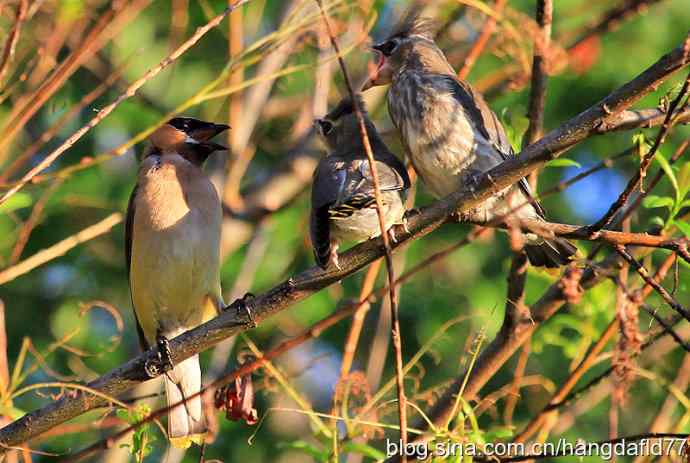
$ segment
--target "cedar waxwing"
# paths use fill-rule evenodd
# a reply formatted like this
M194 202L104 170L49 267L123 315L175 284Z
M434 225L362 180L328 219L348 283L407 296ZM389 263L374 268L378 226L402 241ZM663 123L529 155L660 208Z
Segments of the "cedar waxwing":
M380 235L380 226L376 209L375 191L367 155L362 140L359 125L352 100L346 97L339 105L323 118L315 120L316 129L327 147L328 153L319 163L314 173L311 198L310 233L315 258L319 266L325 269L330 262L338 268L337 249L340 241L363 241ZM387 230L394 224L404 222L404 201L406 192L411 183L403 163L388 149L364 111L364 105L360 103L378 174L385 224Z
M136 185L130 197L126 220L126 257L132 301L135 312L139 336L143 349L158 344L160 353L166 341L212 318L226 307L221 296L220 263L221 204L216 190L202 170L202 164L212 152L227 149L209 139L228 129L227 125L205 122L190 118L173 118L150 135L151 146L141 163ZM172 445L183 448L202 443L206 430L201 398L197 396L168 412L168 434ZM200 358L196 355L179 363L164 375L167 405L179 402L201 390Z
M417 10L413 8L387 39L373 47L378 52L378 64L376 70L365 85L365 89L378 85L392 84L387 95L389 113L394 124L398 129L416 171L432 194L438 198L445 197L465 184L471 184L478 175L489 170L514 154L501 123L485 102L482 96L467 83L459 79L443 53L434 41L434 31L431 21L417 16ZM544 220L544 210L531 194L527 181L523 178L516 185L509 187L463 215L471 220L485 222L501 216L528 201L526 205L513 212L511 217ZM544 239L528 233L525 250L532 265L554 267L568 263L578 249L565 239L557 238Z

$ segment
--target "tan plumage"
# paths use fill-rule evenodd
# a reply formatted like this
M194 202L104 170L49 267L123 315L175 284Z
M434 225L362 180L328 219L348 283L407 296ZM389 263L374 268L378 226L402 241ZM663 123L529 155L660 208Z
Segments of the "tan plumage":
M154 345L159 337L172 338L212 318L224 305L221 294L219 249L221 222L221 204L215 189L201 169L202 163L210 153L223 147L207 140L211 136L224 130L228 126L211 124L191 119L176 118L153 133L150 139L152 146L140 167L136 186L130 198L126 223L126 252L131 293L141 342L144 348ZM187 447L193 442L201 444L206 428L200 397L196 397L169 411L168 432L174 446ZM201 372L197 355L175 365L165 376L165 387L168 404L179 402L201 390ZM194 128L207 131L203 136L195 133Z
M480 174L489 170L514 154L501 123L479 93L468 83L459 79L434 40L430 21L418 17L413 10L386 40L374 47L379 53L378 68L365 88L375 85L391 84L388 94L388 109L393 123L399 130L404 144L417 173L434 196L441 198L472 182ZM510 213L506 220L517 219L544 219L544 211L532 195L524 177L517 184L498 193L464 215L471 220L485 222ZM546 240L535 235L527 235L528 243L525 248L532 265L555 267L568 263L577 249L566 240L558 238Z

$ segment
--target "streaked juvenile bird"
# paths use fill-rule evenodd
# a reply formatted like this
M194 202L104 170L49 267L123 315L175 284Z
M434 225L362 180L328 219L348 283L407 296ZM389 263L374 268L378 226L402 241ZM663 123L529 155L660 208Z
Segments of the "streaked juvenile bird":
M514 154L501 123L480 94L468 83L457 78L454 70L439 47L435 44L433 23L428 19L420 18L416 9L412 9L387 39L373 46L378 55L378 66L363 89L391 83L387 97L389 114L401 137L414 168L432 194L438 198L444 197L463 186L472 184L479 174L489 170ZM508 218L544 220L544 210L531 194L527 181L523 178L516 184L504 190L463 215L473 221L486 222L512 211ZM554 267L568 263L577 250L569 241L559 238L544 239L528 233L525 250L532 265Z
M225 306L221 295L220 264L221 204L214 187L202 170L203 163L212 152L227 148L208 140L230 127L226 125L179 117L170 120L150 136L151 145L141 163L136 185L130 197L126 220L126 259L131 293L140 341L144 349L156 345L165 353L167 339L172 338L214 317ZM197 396L168 412L168 437L174 446L184 448L203 442L206 430L201 398ZM201 373L198 354L175 365L164 376L167 404L172 405L200 391Z
M329 152L319 163L314 173L311 198L310 233L315 258L319 266L326 268L330 263L338 267L337 250L341 241L363 241L380 235L380 226L377 213L374 185L353 102L350 98L345 98L323 118L314 120L316 128ZM410 185L408 174L402 162L387 148L360 102L359 106L363 112L367 133L376 163L386 228L388 231L393 224L403 223L405 210L404 203L406 192Z

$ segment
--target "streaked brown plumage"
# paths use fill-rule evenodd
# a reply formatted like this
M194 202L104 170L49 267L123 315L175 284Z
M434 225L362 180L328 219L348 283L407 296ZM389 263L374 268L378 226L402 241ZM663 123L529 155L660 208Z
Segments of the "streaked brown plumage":
M404 144L416 171L432 194L438 198L444 197L466 184L471 184L477 175L489 170L514 154L501 123L482 97L470 84L459 79L434 40L433 28L430 21L419 17L416 10L411 10L389 37L373 48L379 52L378 69L364 88L391 83L388 95L388 108L392 121L399 130ZM471 220L485 222L514 210L508 218L544 220L544 210L533 197L524 177L515 185L504 190L464 215ZM556 238L546 240L528 233L526 251L531 263L536 266L557 267L570 261L577 250L568 240Z
M159 339L174 337L212 318L224 305L221 294L219 245L221 222L221 206L216 190L200 168L210 153L226 148L208 140L213 136L227 129L226 125L208 123L189 118L174 118L154 132L150 138L151 146L141 164L136 185L130 198L126 220L126 259L131 293L141 345L145 349L156 344ZM187 448L192 442L202 444L206 429L200 396L170 410L168 417L168 432L172 445ZM201 374L198 356L193 356L179 363L164 375L167 404L177 403L199 391L201 386Z
M380 235L380 226L377 213L373 181L352 101L347 98L323 118L315 121L316 127L329 151L326 157L322 158L314 173L312 189L312 207L310 217L310 234L317 263L325 269L330 262L337 266L337 245L343 241L363 241ZM389 151L373 124L364 113L368 137L372 148L379 179L386 228L403 221L405 193L410 183L405 167L397 157ZM360 108L364 107L360 101Z

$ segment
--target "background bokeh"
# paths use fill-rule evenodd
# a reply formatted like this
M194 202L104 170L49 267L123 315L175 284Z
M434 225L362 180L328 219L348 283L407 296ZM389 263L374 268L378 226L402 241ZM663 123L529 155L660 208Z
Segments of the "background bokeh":
M241 212L225 221L222 282L228 302L238 279L240 291L259 293L314 264L307 234L309 201L307 180L322 147L309 138L311 120L337 101L346 90L312 1L254 0L220 25L94 128L0 210L0 268L7 268L125 208L145 142L122 146L172 112L233 125L228 141L232 152L216 154L206 168L229 205ZM8 184L38 162L226 5L220 0L151 1L50 0L31 3L0 93L0 120L6 133L17 112L57 68L90 40L96 49L0 147L0 173L94 89L111 78L104 93L80 110L2 182ZM4 302L9 370L28 371L18 387L49 381L87 381L119 365L139 352L131 309L123 253L122 223L0 286L0 299ZM642 2L557 0L555 7L545 125L549 131L628 81L685 39L690 23L688 0ZM408 360L452 318L465 317L440 338L409 375L408 394L423 410L441 387L468 363L474 338L482 331L491 340L502 322L511 252L506 235L496 232L432 265L402 287L400 307L404 356ZM534 381L523 389L511 425L504 420L504 397L477 418L485 439L509 436L539 410L615 314L615 284L606 281L587 293L580 304L565 307L533 336L526 372ZM276 379L262 371L254 377L260 417L273 406L295 410L270 412L251 442L247 441L257 428L219 418L215 442L206 448L206 457L229 461L293 463L319 460L330 448ZM510 0L486 49L469 76L507 126L517 146L526 123L534 23L534 0ZM281 357L276 363L293 388L318 411L329 413L349 323L348 319ZM409 3L405 1L340 1L330 10L350 72L358 83L365 77L369 55L367 35L382 39ZM584 225L600 217L624 187L640 159L633 154L564 191L543 199L550 220ZM643 433L669 391L665 385L678 373L684 352L669 342L638 361L649 373L634 382L620 416L618 435ZM262 323L247 336L265 350L330 314L342 300L358 296L363 274L356 274ZM427 8L442 26L438 41L458 70L486 18L476 6L492 8L493 2L437 0ZM552 436L595 440L609 437L610 381L591 391L585 404L566 409ZM74 452L123 427L110 410L98 410L74 420L75 427L29 443L32 449L59 454ZM538 179L540 191L632 146L633 131L592 137L566 154L578 165L545 168ZM470 225L447 225L405 249L398 271L465 237ZM380 307L377 302L367 316L353 370L383 367L383 382L393 377L392 353L368 363L373 339L385 339L386 331L377 331ZM236 191L247 196L274 179L281 172L295 185L279 186L259 206L290 203L256 222L244 215ZM12 418L52 401L55 389L3 396L2 415ZM385 88L366 93L370 113L395 153L403 153L385 109ZM629 3L649 4L571 49L572 44L614 6ZM232 352L203 353L202 362L207 372L232 370L247 343L238 339ZM168 455L163 435L151 428L157 439L146 461L199 461L198 450ZM525 301L533 302L558 275L530 268ZM664 208L641 209L632 219L632 230L644 231L669 215ZM19 257L12 255L21 231L40 200L44 208ZM14 23L17 0L0 3L0 43L6 39ZM639 103L640 108L654 108L670 92L677 91L680 74ZM483 389L485 395L511 382L516 359L511 360ZM690 131L679 125L660 150L667 159ZM115 445L93 461L128 462L128 451ZM688 269L680 266L676 297L688 304ZM100 40L86 37L105 16L115 12ZM396 423L395 404L386 404L377 416L381 422ZM582 382L609 367L611 358L603 356ZM25 338L41 356L30 354L17 367ZM420 184L415 204L428 204L433 200ZM654 193L669 197L673 187L665 178ZM280 76L273 81L260 73L272 62ZM157 383L137 389L135 397L157 392ZM123 317L124 329L120 332L107 306ZM661 261L667 252L657 251L648 259L651 266ZM33 454L32 462L52 461L55 457ZM669 310L653 295L648 302L664 311ZM688 409L679 405L676 417L687 416ZM371 448L383 449L380 434ZM687 418L676 431L689 431ZM652 140L658 129L643 130ZM591 243L581 243L582 256Z

